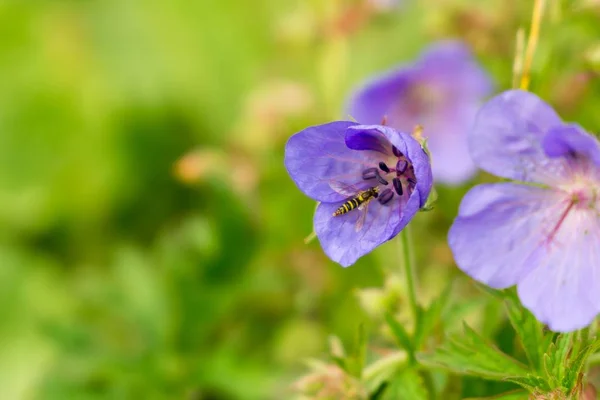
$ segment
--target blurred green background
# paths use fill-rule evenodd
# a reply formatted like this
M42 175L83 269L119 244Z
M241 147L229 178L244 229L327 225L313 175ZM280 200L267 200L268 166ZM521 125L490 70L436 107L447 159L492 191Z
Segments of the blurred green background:
M467 41L501 90L511 88L515 33L520 26L527 29L532 3L519 1L405 0L387 10L367 1L177 0L5 0L0 3L0 399L121 398L278 399L293 397L292 382L307 371L301 360L326 355L329 333L350 344L360 323L376 333L378 320L360 303L357 288L383 286L385 272L395 268L396 246L391 242L346 270L326 259L316 242L305 246L302 239L310 233L314 203L297 190L283 168L283 145L289 136L303 127L342 118L343 101L352 87L371 74L413 59L429 42L452 36ZM547 99L568 119L574 119L593 132L600 128L597 69L600 52L599 13L593 1L550 1L533 75L532 89ZM424 303L450 278L459 280L457 296L467 298L474 289L457 271L445 243L446 232L466 188L441 188L437 210L420 216L413 222Z

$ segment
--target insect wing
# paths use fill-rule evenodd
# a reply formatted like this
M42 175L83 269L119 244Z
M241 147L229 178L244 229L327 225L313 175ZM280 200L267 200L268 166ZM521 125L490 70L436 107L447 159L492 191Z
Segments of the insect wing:
M361 190L352 185L337 181L330 181L329 184L330 186L334 191L347 197L355 197L360 191Z
M364 203L359 206L358 209L360 213L355 226L355 231L358 232L363 228L364 224L368 211L368 206L370 202L370 199Z

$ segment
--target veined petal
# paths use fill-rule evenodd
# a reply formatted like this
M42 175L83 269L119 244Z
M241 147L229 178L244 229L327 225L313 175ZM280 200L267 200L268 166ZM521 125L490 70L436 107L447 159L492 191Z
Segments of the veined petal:
M417 180L416 191L419 195L419 208L424 206L429 196L433 183L433 176L429 157L419 143L411 136L401 132L399 132L399 137L401 137L406 145L406 153L404 153L412 163L415 172L415 176ZM390 138L391 141L397 148L398 146L393 138Z
M347 147L354 150L362 151L369 150L378 152L386 156L391 156L393 153L391 144L388 138L382 131L390 129L382 126L376 125L371 126L357 125L348 128L346 132L345 141Z
M600 144L597 139L588 133L577 124L566 124L551 128L548 133L543 139L542 144L546 154L550 157L567 157L571 155L578 155L582 156L593 163L596 167L600 167Z
M531 310L538 320L546 324L554 331L567 332L582 328L590 324L600 311L600 217L596 210L586 209L576 209L568 213L552 240L542 246L543 255L539 257L534 269L518 284L518 294L525 307Z
M407 151L407 145L404 140L408 138L418 144L415 139L405 134L403 135L399 132L389 127L381 125L353 125L346 130L345 142L348 147L355 150L374 150L389 156L393 155L392 148L392 142L394 142L396 148L404 155Z
M473 278L494 288L502 289L516 284L534 268L543 253L540 247L559 219L562 211L560 203L560 194L554 190L510 183L478 185L469 191L461 203L459 214L449 231L448 238L456 263L462 270Z
M406 226L414 216L420 209L423 206L427 199L421 200L421 195L418 190L412 193L407 203L401 206L401 210L400 222L396 226L390 238L390 239L394 237L402 231Z
M314 218L315 231L323 249L329 258L345 267L349 266L355 263L357 259L370 252L383 243L387 241L406 224L418 209L413 210L412 215L401 213L401 203L393 199L391 205L382 205L373 199L367 208L363 227L359 230L355 229L363 211L355 209L341 216L333 217L332 214L342 203L321 203L317 208Z
M563 166L561 161L549 158L544 151L541 144L543 138L551 128L563 124L552 108L532 93L519 90L511 90L494 97L483 106L476 117L474 125L469 134L469 142L472 158L479 167L491 173L503 177L523 181L545 183L553 183L562 174Z
M346 129L359 124L345 121L339 121L307 128L294 135L288 140L285 150L285 165L290 175L300 190L313 199L324 202L333 202L345 200L348 196L337 192L331 186L331 181L354 183L364 169L371 167L377 167L377 160L381 157L374 155L374 151L357 151L349 149L345 143Z

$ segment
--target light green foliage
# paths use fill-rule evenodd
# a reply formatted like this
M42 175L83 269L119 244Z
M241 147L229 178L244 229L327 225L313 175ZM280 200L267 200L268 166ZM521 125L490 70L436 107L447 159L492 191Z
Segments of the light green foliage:
M392 381L392 382L382 398L383 400L404 399L425 400L429 399L428 394L421 376L414 370L410 369L405 369L398 374Z
M534 371L541 371L542 355L545 349L543 339L543 327L530 312L522 307L514 291L509 291L505 298L505 303L508 317L522 345L530 365Z
M480 336L471 328L465 324L463 332L448 339L447 343L432 354L422 355L419 360L426 364L432 364L442 366L462 373L502 380L511 377L517 377L524 376L527 372L526 367L497 349Z
M299 192L282 166L284 144L290 135L304 127L342 118L343 103L353 87L371 75L413 59L430 42L452 36L468 42L501 91L510 87L515 30L528 24L531 3L496 0L403 1L397 10L367 14L361 11L365 1L179 0L4 0L0 6L0 399L288 399L298 395L310 399L410 399L517 398L514 390L574 392L590 381L598 386L597 367L587 360L598 351L597 327L568 336L546 333L510 292L485 296L455 267L446 242L447 230L468 187L436 187L439 197L432 212L420 213L411 224L417 276L418 318L413 321L403 281L384 288L374 311L362 311L355 289L378 288L401 273L397 244L391 241L346 270L328 261L316 240L305 246L303 239L311 231L314 202ZM549 101L563 117L596 132L600 128L598 64L599 12L586 1L547 1L559 11L547 15L533 69L531 89ZM332 334L339 338L327 356L327 338ZM471 183L491 181L483 173Z

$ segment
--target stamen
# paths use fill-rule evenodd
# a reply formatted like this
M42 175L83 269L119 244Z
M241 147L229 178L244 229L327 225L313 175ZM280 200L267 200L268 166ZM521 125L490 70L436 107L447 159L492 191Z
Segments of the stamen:
M410 177L408 178L407 179L407 180L410 184L414 186L414 184L415 186L417 182L415 178Z
M389 173L390 171L389 167L382 161L383 162L379 162L379 168L386 173Z
M398 157L402 157L404 155L394 146L392 146L392 149L394 156Z
M390 183L384 179L379 173L379 171L376 171L376 177L379 182L384 185L388 185Z
M397 177L392 180L394 188L396 192L399 196L401 196L403 195L403 191L402 184L399 178L398 179Z
M403 174L406 170L408 166L408 162L405 160L399 160L396 165L396 170L397 176L399 176Z
M376 168L369 168L362 171L362 178L365 180L376 178L378 174L378 169Z
M391 189L386 189L382 192L381 192L378 198L379 203L383 205L387 204L393 197L394 195Z

